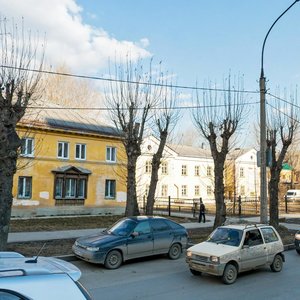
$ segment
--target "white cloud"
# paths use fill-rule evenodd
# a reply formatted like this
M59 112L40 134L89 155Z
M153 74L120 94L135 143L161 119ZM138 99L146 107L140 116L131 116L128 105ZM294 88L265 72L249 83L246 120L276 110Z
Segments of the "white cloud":
M42 38L46 33L46 61L54 67L63 63L74 71L88 73L96 73L102 68L106 66L109 58L114 59L119 57L122 61L129 54L132 60L149 57L151 54L145 49L149 44L149 40L144 38L136 42L123 40L118 40L112 37L103 28L96 28L84 23L82 19L81 14L83 9L73 0L28 0L24 1L18 0L0 0L1 11L2 17L13 18L17 24L24 17L25 28L34 31L38 31Z

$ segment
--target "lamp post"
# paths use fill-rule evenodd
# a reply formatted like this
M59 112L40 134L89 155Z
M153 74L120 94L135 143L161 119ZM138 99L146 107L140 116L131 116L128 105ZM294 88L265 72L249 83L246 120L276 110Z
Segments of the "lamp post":
M266 79L264 73L264 68L263 64L264 60L264 50L266 41L272 29L279 19L291 8L300 0L296 0L277 18L269 29L264 39L262 48L261 57L261 71L259 83L260 91L260 158L261 164L260 183L261 181L260 188L260 203L261 207L260 212L260 219L261 223L268 223L268 212L267 191L267 187L266 164L266 105L265 101L266 89Z

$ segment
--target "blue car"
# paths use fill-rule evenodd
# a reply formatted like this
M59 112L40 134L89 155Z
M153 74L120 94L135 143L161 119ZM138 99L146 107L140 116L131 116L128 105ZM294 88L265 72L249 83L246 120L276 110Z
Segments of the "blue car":
M72 250L77 257L83 260L93 263L102 264L109 269L116 269L125 261L136 258L150 256L160 254L168 254L169 258L174 259L178 259L181 255L182 251L187 248L188 236L187 230L183 226L163 217L158 217L139 216L135 217L123 218L109 228L98 234L85 237L78 238L73 245Z

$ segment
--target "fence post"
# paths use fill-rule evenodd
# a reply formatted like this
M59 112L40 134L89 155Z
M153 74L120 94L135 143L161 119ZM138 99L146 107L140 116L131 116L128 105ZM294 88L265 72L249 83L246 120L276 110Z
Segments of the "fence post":
M239 218L241 215L241 197L239 194L238 199L238 206Z
M288 213L288 208L287 199L287 195L284 196L285 202L285 213Z
M145 194L143 197L143 207L144 215L146 210L145 207Z
M168 216L171 216L171 198L172 197L168 196Z

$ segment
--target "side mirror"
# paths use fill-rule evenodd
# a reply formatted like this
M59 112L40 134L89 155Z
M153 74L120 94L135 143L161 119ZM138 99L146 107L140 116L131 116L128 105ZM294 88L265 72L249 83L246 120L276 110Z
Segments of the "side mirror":
M136 237L140 234L137 232L132 232L131 235L134 239Z

